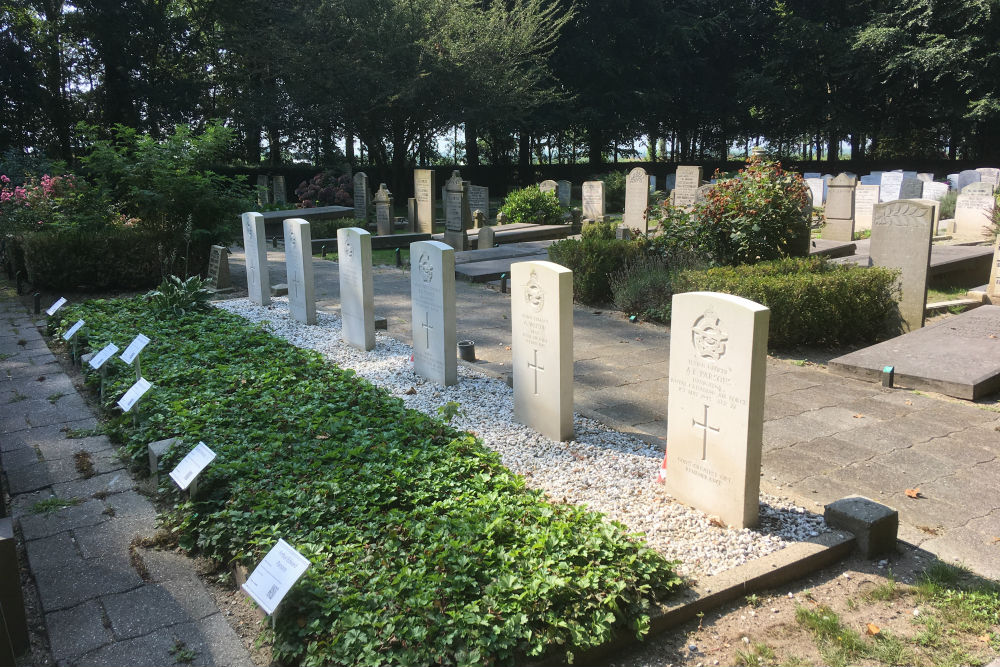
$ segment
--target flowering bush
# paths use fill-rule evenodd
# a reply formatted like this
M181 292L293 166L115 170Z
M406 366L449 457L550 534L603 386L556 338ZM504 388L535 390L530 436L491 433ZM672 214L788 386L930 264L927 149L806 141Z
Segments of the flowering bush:
M67 224L75 207L75 191L77 186L75 177L70 174L59 176L44 175L39 179L32 176L27 178L23 185L14 185L6 174L0 176L0 229L6 233L25 231L46 224Z
M659 220L663 236L654 243L663 250L694 250L714 264L727 265L749 264L789 256L804 256L808 254L810 231L811 200L807 186L799 175L784 171L779 163L767 163L755 156L732 178L719 180L706 196L705 201L696 205L690 214L667 205L656 207L650 212L650 220Z
M320 172L307 181L304 181L294 190L300 201L299 208L306 208L335 205L344 206L354 206L353 180L347 175L338 176L331 172Z

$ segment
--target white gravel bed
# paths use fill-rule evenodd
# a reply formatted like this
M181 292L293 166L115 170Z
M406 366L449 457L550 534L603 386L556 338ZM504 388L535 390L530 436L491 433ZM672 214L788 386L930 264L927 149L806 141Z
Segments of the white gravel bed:
M438 408L453 401L462 407L451 423L480 437L486 446L500 453L505 466L524 477L529 486L545 491L553 500L584 505L645 535L645 542L668 558L681 561L677 571L688 579L717 574L828 530L821 517L798 507L786 499L762 494L760 528L737 530L717 526L707 514L674 501L657 479L663 452L634 436L614 431L591 419L574 415L575 439L561 444L513 421L513 391L503 382L460 364L458 386L444 387L425 381L413 372L410 347L380 332L376 332L376 348L364 353L342 342L340 317L317 312L318 325L306 326L290 318L286 298L273 298L271 305L262 308L245 299L215 302L215 306L239 315L299 347L317 350L336 365L355 370L357 374L403 400L407 407L438 416Z

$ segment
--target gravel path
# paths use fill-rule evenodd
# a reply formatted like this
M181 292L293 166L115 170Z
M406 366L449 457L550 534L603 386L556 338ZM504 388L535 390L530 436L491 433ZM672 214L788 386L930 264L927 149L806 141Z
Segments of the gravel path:
M513 391L503 382L459 364L459 385L445 388L425 381L413 372L410 347L378 331L376 349L365 353L342 342L339 316L317 313L318 324L310 327L290 319L286 298L273 298L270 306L260 307L245 299L215 302L216 306L255 322L298 347L317 350L337 366L354 369L357 374L403 400L408 407L433 415L446 403L457 402L461 407L451 424L479 436L486 446L500 453L505 466L524 477L529 486L544 490L553 500L584 505L626 525L631 531L644 533L646 542L669 559L681 560L678 571L683 577L696 578L716 574L783 548L791 542L805 540L827 530L822 518L782 498L761 494L759 529L732 530L716 525L708 515L674 501L657 479L663 452L633 436L611 430L596 421L574 415L575 439L564 443L554 442L513 420Z

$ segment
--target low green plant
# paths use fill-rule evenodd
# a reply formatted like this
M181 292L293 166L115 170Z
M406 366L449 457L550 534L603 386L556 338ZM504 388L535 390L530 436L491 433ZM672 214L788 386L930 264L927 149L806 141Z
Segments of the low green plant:
M900 592L897 586L896 581L891 571L890 571L887 576L885 581L868 591L862 594L862 598L867 602L878 601L890 601L896 598Z
M555 193L551 192L542 192L536 184L528 187L510 192L499 209L505 216L507 223L530 223L547 225L564 224L562 209Z
M54 496L43 500L38 501L32 505L30 509L31 513L49 515L59 510L80 504L82 500L78 498L62 498Z
M605 219L600 221L595 221L583 226L581 232L582 239L591 239L612 240L616 238L617 221Z
M766 644L761 642L756 642L746 650L737 649L736 654L736 663L745 667L760 667L775 659L775 652Z
M87 320L86 343L93 350L141 331L161 343L144 351L143 372L157 383L144 399L143 418L137 425L126 415L110 416L105 429L134 461L145 459L147 443L170 434L187 445L172 449L163 464L168 468L201 439L219 456L200 478L200 492L195 502L164 488L174 502L162 522L181 546L219 561L254 567L280 537L296 547L312 565L286 597L273 630L273 659L283 664L518 664L572 660L572 653L607 642L618 630L644 635L654 603L680 585L672 565L621 526L581 507L550 502L501 465L499 455L440 419L407 409L401 400L326 361L316 352L298 349L235 316L219 310L167 318L157 316L143 299L97 300L67 307L64 317ZM130 368L118 363L108 369L109 396L119 396L135 380Z
M152 311L161 316L165 315L182 316L188 313L208 310L211 294L205 287L207 283L198 276L192 276L183 280L177 276L172 275L164 278L158 288L147 293L144 298L149 304Z
M944 220L954 218L957 201L958 192L954 190L951 190L944 195L939 202L939 219Z
M662 258L655 256L643 255L629 261L617 271L610 275L609 284L614 307L628 316L637 316L650 321L669 322L671 309L673 272Z
M611 276L623 266L635 261L644 255L647 244L646 239L628 240L606 239L595 235L579 239L567 239L559 241L548 247L549 260L573 270L573 287L574 299L579 302L591 305L603 305L612 301Z

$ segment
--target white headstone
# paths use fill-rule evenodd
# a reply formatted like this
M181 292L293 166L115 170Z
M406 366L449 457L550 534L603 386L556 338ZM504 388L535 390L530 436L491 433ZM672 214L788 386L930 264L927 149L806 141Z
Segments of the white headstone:
M977 238L986 235L988 226L992 224L993 214L995 206L995 198L990 194L968 194L964 191L957 196L955 211L955 235L964 237Z
M569 207L571 203L571 181L561 180L557 182L557 197L561 206L565 207Z
M946 183L940 183L932 181L925 181L923 185L923 198L927 199L931 199L939 201L949 192L949 185Z
M358 172L353 178L354 197L353 195L354 215L355 220L367 220L368 207L370 202L369 197L369 184L367 175L363 172Z
M669 492L680 501L694 506L736 528L754 527L758 521L767 342L770 311L764 306L737 296L705 292L690 292L673 296L671 315L673 334L670 347L666 479Z
M959 174L948 174L946 178L952 190L959 190L959 182L960 178Z
M270 303L270 284L266 245L264 218L260 213L252 212L242 214L242 228L243 232L248 292L249 299L254 303L262 306Z
M911 331L923 327L924 319L931 243L934 230L934 206L912 200L897 200L876 205L870 245L870 255L873 265L900 269L900 284L902 292L899 307L905 331Z
M806 178L806 183L810 190L812 198L812 205L815 207L822 207L824 203L824 193L826 185L826 181L821 178Z
M435 187L436 175L433 170L417 169L414 173L414 188L416 204L416 223L414 231L418 233L433 233L434 220L436 204L435 195Z
M416 373L432 382L445 386L457 384L456 296L455 289L455 250L446 244L436 241L423 241L410 244L412 329L414 369Z
M302 219L292 218L283 221L284 232L289 309L293 319L306 324L316 324L315 289L314 285L310 223Z
M626 179L625 208L622 223L625 227L645 233L647 229L647 222L646 213L649 203L649 177L644 168L636 167L629 172Z
M582 190L583 218L591 220L599 220L603 218L605 214L605 190L603 181L588 181L583 183Z
M923 173L918 173L916 177L920 180L926 182L934 182L934 173Z
M573 433L573 336L572 273L569 269L547 261L516 262L511 266L512 354L515 419L554 441L571 440Z
M338 257L342 328L342 338L346 343L362 350L372 350L375 346L373 279L371 267L371 235L365 230L358 228L344 228L338 230Z
M677 207L688 209L692 208L695 202L697 191L701 184L702 176L702 167L698 166L678 166L675 175L675 185L672 191L671 196L672 204Z
M894 201L899 199L900 191L903 180L903 174L900 172L883 172L881 179L880 202Z
M855 231L870 230L872 226L875 205L879 202L879 197L880 185L859 185L855 190Z

